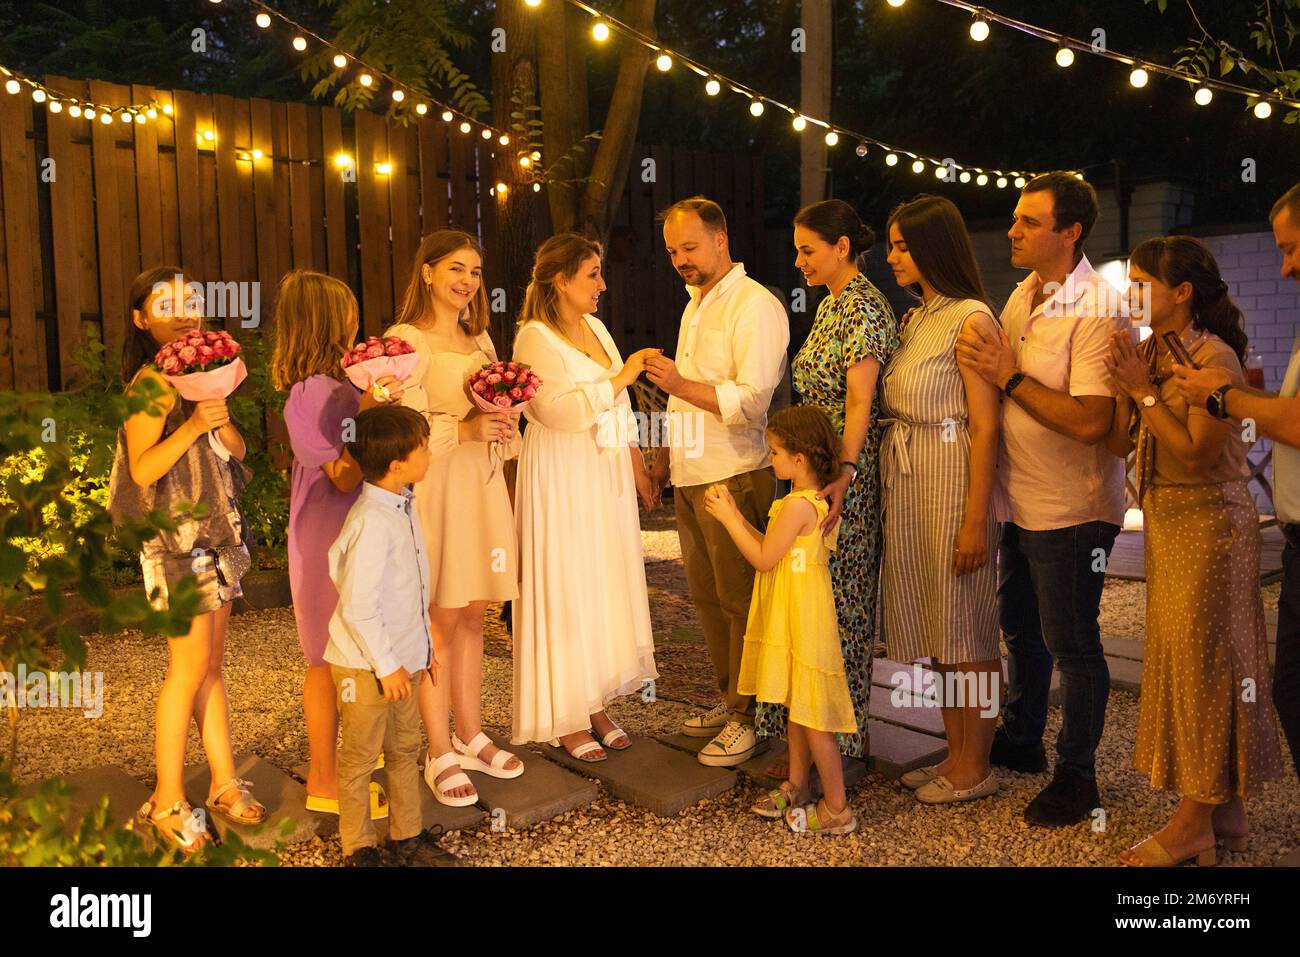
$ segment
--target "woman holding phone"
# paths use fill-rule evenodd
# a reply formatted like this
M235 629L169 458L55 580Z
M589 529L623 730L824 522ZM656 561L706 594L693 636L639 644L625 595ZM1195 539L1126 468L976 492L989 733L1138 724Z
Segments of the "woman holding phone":
M1195 238L1176 236L1148 240L1133 251L1130 261L1130 303L1149 320L1153 334L1136 347L1127 331L1113 335L1107 365L1117 386L1116 410L1106 445L1123 458L1135 447L1138 503L1144 512L1147 585L1146 650L1134 766L1149 775L1152 786L1181 794L1178 810L1164 828L1121 854L1122 863L1137 866L1173 865L1195 858L1198 864L1214 864L1217 842L1232 850L1243 850L1249 830L1243 798L1280 774L1278 727L1271 700L1264 617L1258 579L1260 548L1257 510L1247 485L1246 447L1235 424L1185 404L1172 383L1174 362L1224 369L1241 385L1247 341L1242 318L1208 248Z

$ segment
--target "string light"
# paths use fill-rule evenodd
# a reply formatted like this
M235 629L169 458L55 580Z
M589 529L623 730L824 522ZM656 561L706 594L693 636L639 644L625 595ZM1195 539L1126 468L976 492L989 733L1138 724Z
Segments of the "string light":
M592 28L592 35L597 42L605 42L610 37L610 28L604 21L597 21Z
M824 141L828 147L832 147L838 144L839 138L838 134L832 130L825 133Z
M377 162L375 165L375 170L377 174L386 176L390 175L392 171L392 167L390 162Z
M796 131L801 132L807 127L807 121L805 117L801 115L796 115L792 122L793 127Z
M656 59L656 67L662 72L666 72L670 70L673 64L672 57L665 53L661 53Z
M307 47L307 40L301 36L296 36L292 42L292 46L299 52L305 51Z
M363 87L369 88L373 83L373 77L368 73L361 73L357 78L357 82Z
M351 168L353 164L353 159L348 153L340 152L333 157L333 162L335 167L340 170Z
M269 28L271 24L271 19L269 15L263 12L258 14L255 19L256 24L263 29Z
M470 123L466 121L467 122L463 122L459 125L460 133L467 134L471 132L472 127Z
M759 100L756 99L751 102L749 110L752 116L757 117L762 116L765 110L764 104Z
M899 156L892 152L886 155L885 160L886 165L891 167L896 166L899 162Z
M416 105L415 109L418 115L422 116L427 114L428 110L428 105L422 102Z
M400 89L394 89L391 94L393 101L399 103L405 100L405 93Z
M1212 89L1203 85L1198 87L1194 95L1194 100L1198 106L1206 106L1210 104L1214 95Z
M343 54L340 53L335 55L332 60L334 66L339 69L344 69L347 65L347 57Z
M855 148L855 153L859 158L863 158L867 156L869 152L868 144L864 142L859 142Z
M454 117L452 110L444 110L441 116L441 118L444 122L451 123Z
M57 100L51 100L48 107L49 111L54 114L58 114L62 111L63 107L61 102Z
M707 95L712 96L717 96L721 90L721 85L719 81L711 77L706 83L705 87Z
M1270 117L1272 113L1272 105L1266 100L1262 100L1255 105L1253 112L1255 116L1260 119L1266 119Z
M925 165L924 161L918 158L913 163L911 168L914 173L919 174L924 171Z
M1286 90L1278 89L1269 93L1226 80L1204 76L1189 69L1142 62L1136 57L1029 23L999 14L967 0L935 0L941 4L968 13L975 19L970 28L971 36L977 40L983 40L990 24L996 23L1057 46L1056 63L1063 68L1073 64L1076 53L1087 53L1124 64L1131 69L1130 82L1135 87L1144 87L1153 72L1221 92L1239 94L1252 103L1262 97L1289 108L1300 110L1300 99L1288 97ZM888 0L890 7L901 7L903 0Z
M969 29L969 33L972 39L977 42L982 42L988 39L991 31L989 24L984 18L977 17L972 23Z

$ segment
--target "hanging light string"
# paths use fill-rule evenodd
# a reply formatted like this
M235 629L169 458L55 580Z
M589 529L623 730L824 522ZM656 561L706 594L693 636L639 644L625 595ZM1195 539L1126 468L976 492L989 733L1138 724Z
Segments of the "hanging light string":
M800 111L794 107L715 70L662 44L626 23L579 0L563 0L595 19L591 35L601 43L614 32L643 45L655 55L655 64L661 72L668 72L676 62L681 63L706 81L706 94L716 96L725 88L748 99L751 116L762 116L768 106L790 113L794 130L801 132L810 124L825 129L824 139L828 146L835 146L844 138L858 141L855 150L859 157L866 157L873 146L883 151L885 164L891 167L899 165L902 155L912 160L911 170L918 175L930 167L936 176L949 182L974 183L982 187L993 181L1001 189L1013 182L1020 188L1036 173L1027 171L992 169L957 162L949 158L942 159L900 148L878 138ZM522 0L529 8L538 8L542 0ZM1071 171L1081 178L1083 174L1076 169Z
M153 101L125 106L114 106L99 103L83 97L73 96L51 88L32 77L0 65L0 76L4 77L3 90L10 95L18 95L26 86L34 103L45 105L50 113L59 114L66 109L72 118L82 118L92 122L98 118L105 126L117 119L124 123L144 123L157 118L160 114L170 116L174 112L170 103L163 104Z
M415 90L388 72L371 65L355 54L343 50L334 43L299 23L262 0L248 0L249 4L260 11L255 18L258 26L264 29L270 28L273 17L296 31L291 45L298 52L305 52L309 46L308 37L335 53L333 63L337 70L345 70L349 63L354 63L363 69L356 79L363 87L370 88L377 77L388 82L392 101L399 106L409 98L414 102L414 112L423 117L431 107L440 108L443 121L450 123L460 118L460 132L468 134L477 129L484 139L495 139L501 146L508 146L511 140L509 132L478 120L461 110L424 93Z
M1275 104L1300 110L1300 101L1289 97L1278 91L1266 92L1226 80L1200 75L1192 71L1169 66L1102 47L1098 49L1090 42L998 14L988 8L960 0L935 0L939 3L970 13L973 19L970 30L972 38L981 42L989 37L991 23L995 23L1051 43L1057 47L1057 64L1063 68L1072 65L1075 51L1108 59L1131 67L1130 84L1135 87L1145 87L1151 74L1163 75L1186 82L1194 87L1194 100L1199 105L1209 105L1215 91L1240 95L1246 98L1259 119L1271 117ZM886 0L891 7L901 7L906 0Z

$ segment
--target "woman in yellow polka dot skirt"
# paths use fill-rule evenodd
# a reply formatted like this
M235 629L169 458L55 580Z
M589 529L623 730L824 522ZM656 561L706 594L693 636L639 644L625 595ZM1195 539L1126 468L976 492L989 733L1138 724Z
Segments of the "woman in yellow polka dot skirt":
M1167 237L1142 243L1130 256L1131 304L1149 316L1152 334L1137 347L1125 332L1113 336L1108 364L1119 394L1107 447L1120 456L1135 448L1138 498L1144 513L1148 610L1142 688L1134 766L1149 775L1153 787L1177 791L1183 799L1167 826L1120 855L1123 863L1135 866L1171 865L1194 859L1199 864L1214 864L1218 842L1233 850L1244 850L1248 829L1244 798L1281 773L1277 720L1271 700L1265 628L1258 576L1260 549L1257 511L1247 485L1246 445L1238 425L1186 405L1170 381L1176 358L1164 336L1172 332L1196 366L1226 368L1240 384L1247 339L1239 312L1208 248L1190 237Z

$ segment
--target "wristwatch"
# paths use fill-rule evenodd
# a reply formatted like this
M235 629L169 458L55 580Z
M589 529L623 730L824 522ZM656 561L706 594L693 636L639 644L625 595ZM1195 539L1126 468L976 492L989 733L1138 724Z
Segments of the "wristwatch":
M1206 400L1206 409L1213 418L1224 420L1229 418L1226 402L1226 395L1234 387L1230 384L1226 384L1219 387L1209 394Z
M852 469L852 479L856 479L858 473L858 469L856 463L850 460L843 460L840 464L840 471L842 472L846 466Z
M1008 379L1002 391L1005 396L1010 397L1013 391L1026 377L1025 373L1019 371L1012 374Z
M1158 397L1153 393L1149 393L1141 397L1138 403L1142 409L1148 409L1153 407L1158 401Z

